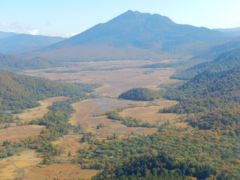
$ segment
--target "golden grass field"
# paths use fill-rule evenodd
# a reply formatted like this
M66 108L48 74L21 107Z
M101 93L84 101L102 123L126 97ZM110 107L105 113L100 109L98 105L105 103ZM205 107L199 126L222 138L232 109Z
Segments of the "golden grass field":
M130 117L134 118L143 122L146 122L155 125L159 125L166 122L174 122L182 117L182 115L179 115L171 113L159 113L160 108L161 109L170 107L176 104L176 102L175 101L163 100L159 100L155 103L154 104L156 105L152 105L140 107L127 108L123 110L118 114L123 117Z
M65 163L63 164L53 164L43 167L35 167L33 168L24 175L23 179L26 180L84 180L82 179L86 180L90 179L98 173L98 171L96 170L83 170L78 167L78 166L71 164Z
M25 173L29 172L30 168L35 166L39 164L41 162L41 158L39 158L35 151L29 150L25 151L24 151L17 155L3 159L0 159L0 179L3 180L8 180L23 179L21 178Z
M34 76L38 76L43 77L54 80L61 80L71 82L94 83L102 85L96 91L101 95L105 96L116 97L121 93L129 89L137 87L143 87L155 89L162 85L165 85L177 82L177 80L173 80L169 78L175 71L175 69L170 68L154 69L140 68L141 66L149 64L154 63L154 62L149 61L112 61L99 62L91 63L89 64L94 67L89 68L89 66L85 64L80 64L73 67L70 67L58 69L54 69L31 71L26 71L25 74ZM108 69L110 70L102 70L102 68ZM52 70L56 70L50 73L48 72ZM110 63L114 63L114 69L112 64ZM71 71L76 71L72 74ZM62 71L67 71L67 73Z
M32 125L27 125L25 126L21 126L11 127L3 129L0 129L0 142L7 141L5 140L12 142L18 142L25 139L29 138L33 138L38 136L44 128L44 126Z
M85 143L81 143L80 140L81 139L83 135L75 134L68 134L57 140L52 143L55 145L56 145L62 149L63 151L61 155L60 159L65 159L70 158L74 156L77 155L78 150L83 149L85 149L89 147L89 144ZM70 157L69 156L70 154Z
M48 107L52 105L54 102L61 101L66 99L66 97L52 97L54 98L50 98L39 101L40 106L37 107L24 110L23 112L17 115L17 122L22 123L27 123L35 119L41 118L46 114L49 112Z
M121 122L109 120L105 115L106 113L114 110L119 109L125 108L133 106L137 104L136 102L125 101L107 98L104 98L100 99L89 99L75 103L73 106L76 112L71 116L70 123L73 125L78 125L86 132L90 133L97 134L97 136L101 138L105 138L113 134L114 133L120 136L128 135L132 133L135 133L143 135L148 135L153 133L157 130L154 128L139 128L125 127L127 126L121 124ZM138 102L141 104L147 104L144 102ZM97 129L97 128L100 124L101 128Z

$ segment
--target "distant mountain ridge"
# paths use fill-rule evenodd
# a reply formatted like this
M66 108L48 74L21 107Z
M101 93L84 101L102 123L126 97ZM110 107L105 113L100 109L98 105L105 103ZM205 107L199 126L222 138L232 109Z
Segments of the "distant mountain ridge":
M88 30L82 33L72 37L51 47L59 47L67 45L92 44L100 44L118 46L130 45L135 47L144 48L152 48L159 49L164 48L173 42L176 43L182 43L184 37L184 41L201 40L211 39L218 38L221 33L216 31L205 28L200 28L188 25L183 25L177 24L167 17L156 14L141 13L136 11L127 11L127 12L111 20L106 23L99 24Z
M6 38L16 35L16 33L12 32L6 32L0 31L0 39Z
M223 34L221 32L201 27L196 27L188 25L177 24L167 17L156 14L141 13L136 11L128 11L105 23L102 23L95 26L84 32L67 39L44 48L38 52L38 55L52 58L85 59L92 59L96 58L109 59L115 59L130 58L134 59L145 58L156 59L162 55L167 54L173 55L176 53L186 54L186 52L194 53L195 51L199 51L217 40L224 38Z
M42 48L58 42L64 40L64 38L60 37L55 37L39 35L22 34L7 32L0 32L0 53L7 54L19 54L28 52L40 49Z
M167 17L156 14L143 13L136 11L128 11L120 15L105 23L98 24L91 28L81 33L69 38L64 39L58 37L36 36L21 34L5 34L0 31L0 53L5 54L17 55L21 54L21 59L36 60L42 59L53 62L54 65L60 62L99 60L120 60L124 59L133 60L155 60L159 61L164 59L183 58L188 58L207 53L208 59L214 57L224 48L226 41L231 49L234 49L237 44L232 41L236 37L227 35L223 31L176 23ZM202 59L206 59L204 55L198 62L203 62ZM38 62L37 64L42 64Z

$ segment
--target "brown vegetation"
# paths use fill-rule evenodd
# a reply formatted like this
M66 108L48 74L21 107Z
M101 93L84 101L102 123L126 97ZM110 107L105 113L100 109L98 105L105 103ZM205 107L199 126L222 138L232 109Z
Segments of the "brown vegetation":
M38 136L42 131L44 128L44 126L32 125L28 125L26 126L21 126L11 127L3 129L0 130L0 142L7 141L14 142L18 142L25 139L29 138L33 138Z
M13 180L22 177L24 173L29 172L29 170L30 168L35 166L41 162L41 158L39 158L35 151L29 150L27 150L22 152L18 155L15 155L4 159L0 159L0 176L1 180Z
M98 173L98 171L96 170L83 170L79 167L75 165L64 163L66 164L54 164L44 167L35 167L28 171L24 177L25 180L44 180L42 179L49 180L56 179L60 180L71 179L83 179L85 180L90 179Z

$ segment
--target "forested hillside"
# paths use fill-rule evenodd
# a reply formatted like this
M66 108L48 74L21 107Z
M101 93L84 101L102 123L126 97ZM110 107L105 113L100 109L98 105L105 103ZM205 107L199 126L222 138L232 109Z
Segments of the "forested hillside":
M240 136L240 113L239 109L240 99L240 50L236 50L229 53L224 54L216 60L210 63L202 64L194 67L199 70L205 70L187 82L175 89L170 90L166 92L165 97L171 99L177 100L179 103L175 106L167 109L161 110L161 112L184 113L189 113L187 114L195 113L190 116L187 121L190 125L196 128L204 130L218 130L222 133Z
M50 67L55 65L55 66L60 64L60 62L55 62L38 57L33 58L25 57L24 58L22 57L10 55L2 54L0 52L0 69L3 69L11 71L18 71L26 69L37 69Z
M25 76L4 71L0 71L0 110L14 110L18 109L29 108L38 105L37 101L48 97L59 96L83 96L87 92L91 91L92 86L88 85L76 84L64 84L43 79Z
M240 66L240 49L236 49L222 54L217 58L214 60L210 62L202 63L194 66L182 72L178 73L172 77L179 79L188 80L201 73L205 71L214 72L219 72L231 70L233 68L237 66Z
M133 159L131 159L130 163L122 165L118 167L112 171L110 170L106 170L102 173L98 175L95 179L99 180L112 179L130 179L135 180L142 179L149 180L147 179L160 180L172 180L176 179L181 180L186 180L191 177L195 177L198 179L205 179L211 175L215 175L216 173L214 170L206 166L200 166L193 164L180 162L176 162L173 158L171 158L165 154L162 153L157 156L149 157L144 157Z
M183 113L200 112L210 110L217 108L222 108L231 105L235 104L239 104L240 100L240 80L239 82L240 75L240 71L239 66L231 70L216 73L210 72L204 72L198 75L191 80L176 89L167 92L166 97L171 99L175 99L179 101L179 104L173 108L166 111L171 111L179 113Z

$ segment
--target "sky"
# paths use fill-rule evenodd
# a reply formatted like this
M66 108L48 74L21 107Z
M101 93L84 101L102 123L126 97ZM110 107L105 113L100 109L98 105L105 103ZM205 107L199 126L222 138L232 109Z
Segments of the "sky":
M0 0L0 31L7 31L23 33L27 33L35 35L41 34L44 35L61 36L68 37L81 32L99 23L103 23L128 10L134 10L142 12L146 12L159 14L167 16L177 23L208 27L209 28L227 28L240 27L240 0Z

